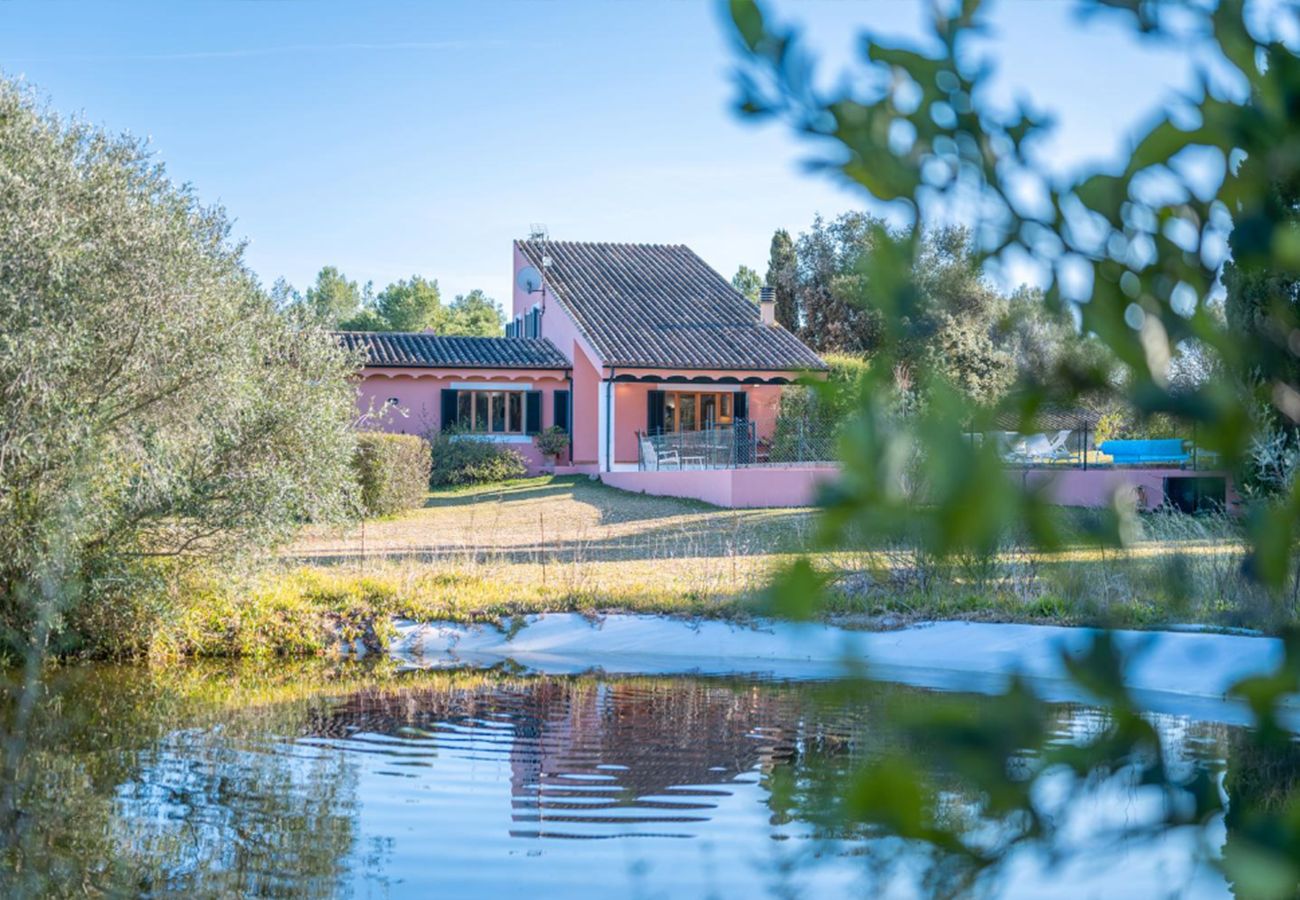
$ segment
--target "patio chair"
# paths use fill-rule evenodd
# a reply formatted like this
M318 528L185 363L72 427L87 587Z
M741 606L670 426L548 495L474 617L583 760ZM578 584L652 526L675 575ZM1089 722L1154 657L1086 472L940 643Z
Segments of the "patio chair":
M1071 458L1072 454L1066 447L1066 443L1073 431L1070 429L1056 431L1054 436L1040 435L1033 436L1039 439L1029 448L1032 456L1036 459L1055 461Z
M1008 459L1013 462L1026 463L1034 461L1049 461L1053 462L1068 459L1073 455L1065 446L1073 430L1059 430L1054 435L1038 434L1030 435L1014 447Z
M641 438L642 455L646 469L652 469L656 470L668 468L682 469L682 461L676 449L660 452L656 449L652 440L648 438Z

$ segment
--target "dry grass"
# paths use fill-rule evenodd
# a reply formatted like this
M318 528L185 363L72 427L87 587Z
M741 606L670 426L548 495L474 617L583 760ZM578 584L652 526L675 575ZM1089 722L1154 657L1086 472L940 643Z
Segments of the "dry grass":
M734 553L789 552L804 544L812 522L812 509L723 510L699 502L623 492L583 477L542 477L489 486L430 492L424 508L398 516L369 521L347 531L307 529L289 551L292 557L320 562L357 561L363 557L400 557L434 561L449 558L491 558L516 562L547 560L632 560L664 556L716 556Z
M287 561L301 574L343 583L356 578L383 585L407 614L422 618L491 619L522 612L623 610L740 617L756 610L755 600L776 569L809 546L816 523L813 509L723 510L693 501L630 494L584 478L541 478L491 486L431 493L425 508L343 532L308 530L292 548ZM921 558L909 547L868 546L856 551L814 554L814 566L832 576L832 596L827 615L873 627L922 619L955 618L1152 625L1174 620L1226 625L1256 624L1262 602L1243 581L1240 570L1242 548L1234 524L1224 519L1158 515L1145 520L1146 535L1124 551L1097 548L1083 541L1048 555L1012 543L992 557L938 561ZM1062 510L1067 526L1086 515Z
M372 520L348 532L310 530L289 550L288 559L318 569L379 578L402 585L399 594L430 597L429 581L440 579L446 585L433 604L440 608L533 611L562 608L684 610L706 614L714 606L730 607L765 584L774 567L807 545L815 514L809 509L724 510L696 502L626 493L582 477L529 479L496 486L433 492L423 509L383 520Z

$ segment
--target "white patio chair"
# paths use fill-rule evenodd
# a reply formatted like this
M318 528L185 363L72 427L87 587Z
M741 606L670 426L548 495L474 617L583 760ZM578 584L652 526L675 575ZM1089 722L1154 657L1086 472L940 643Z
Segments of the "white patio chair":
M656 449L652 440L648 438L641 438L642 455L647 469L682 468L682 463L677 450L668 450L660 454Z
M1041 460L1056 461L1067 459L1072 455L1065 445L1073 431L1068 429L1059 431L1050 437L1044 434L1029 435L1024 442L1024 456L1031 460Z
M1003 432L999 443L1004 447L1003 456L1005 462L1016 464L1024 464L1030 461L1029 439L1012 432Z

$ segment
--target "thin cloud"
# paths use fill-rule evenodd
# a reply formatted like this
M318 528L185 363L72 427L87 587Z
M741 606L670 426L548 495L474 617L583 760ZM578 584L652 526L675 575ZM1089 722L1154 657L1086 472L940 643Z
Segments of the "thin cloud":
M77 54L19 58L9 59L10 63L94 62L115 62L124 61L161 62L188 61L345 52L430 51L447 50L479 50L506 46L509 42L498 39L481 40L455 40L412 42L370 43L356 42L329 44L306 44L165 53L135 54Z

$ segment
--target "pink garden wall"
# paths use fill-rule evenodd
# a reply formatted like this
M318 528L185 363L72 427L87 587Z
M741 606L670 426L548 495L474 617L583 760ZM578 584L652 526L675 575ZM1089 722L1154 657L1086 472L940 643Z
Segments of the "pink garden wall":
M600 473L602 482L616 488L646 494L696 499L725 508L794 507L813 505L821 485L835 478L839 472L838 466L760 466L747 468L668 471L625 471Z
M1030 490L1043 489L1050 502L1063 506L1097 508L1109 506L1117 491L1127 494L1137 501L1139 510L1154 510L1165 503L1164 485L1167 477L1222 477L1227 479L1226 502L1231 510L1239 500L1230 477L1224 472L1195 471L1172 468L1120 468L1102 469L1042 468L1024 470L1018 473L1024 488Z
M823 467L805 466L759 466L735 469L624 471L600 473L601 480L610 486L639 493L696 499L721 507L734 508L808 506L815 502L820 487L837 476L840 468L833 465ZM1020 478L1025 489L1044 488L1050 502L1063 506L1095 508L1109 506L1116 492L1126 492L1141 501L1140 509L1150 511L1165 503L1164 480L1171 477L1228 477L1223 473L1162 468L1158 469L1028 469L1011 475ZM1227 501L1230 512L1240 500L1229 479L1227 490Z

